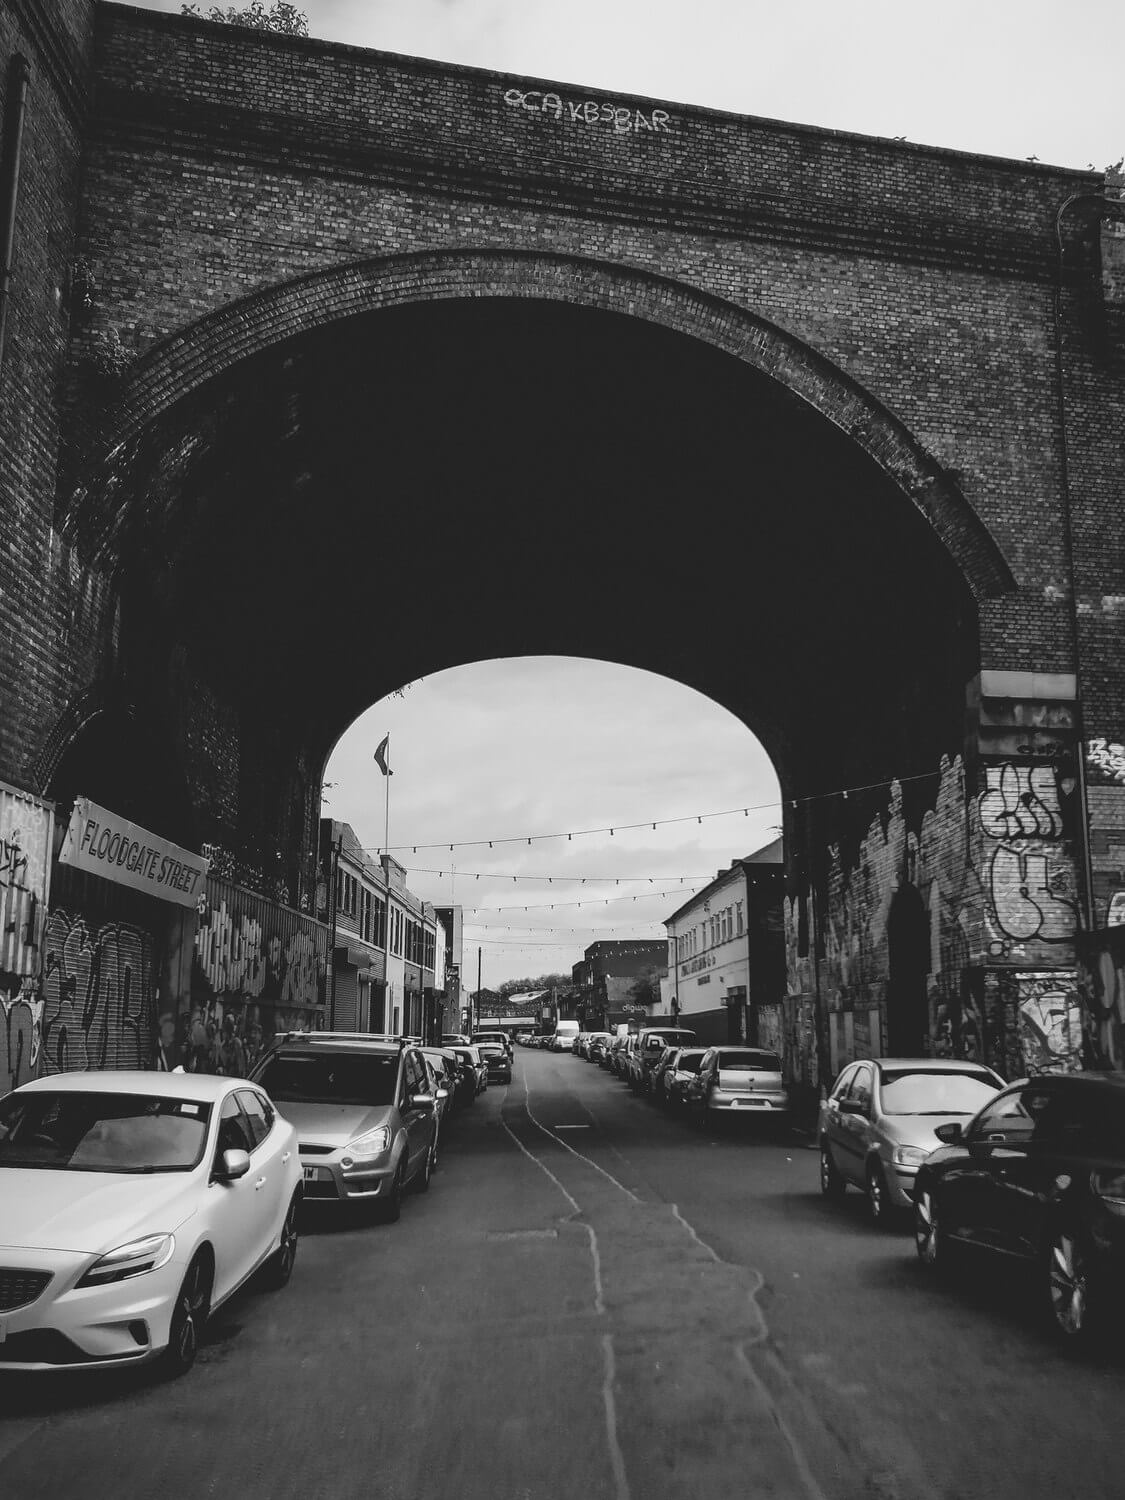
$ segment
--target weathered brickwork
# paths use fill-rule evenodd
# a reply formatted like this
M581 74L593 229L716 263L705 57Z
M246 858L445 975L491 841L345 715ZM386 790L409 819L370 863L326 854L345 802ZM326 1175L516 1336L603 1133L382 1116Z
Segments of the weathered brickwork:
M1117 248L1095 215L1067 210L1057 266L1055 220L1067 199L1108 190L1097 174L988 159L286 38L104 4L23 0L0 13L0 45L42 56L19 210L20 268L0 389L0 459L15 540L0 649L0 777L65 796L86 725L108 708L183 797L177 827L298 907L312 890L322 760L351 715L402 680L464 659L522 651L604 655L689 681L754 726L775 758L787 800L790 980L768 1022L808 1087L858 1050L888 1045L985 1053L1006 1069L1072 1057L1067 1040L1087 852L1076 810L1079 755L1088 770L1095 917L1103 924L1125 879L1125 777L1113 759L1125 736L1124 379ZM498 578L516 579L530 547L551 560L539 596L509 600L522 632L455 607L456 564L484 529ZM986 752L981 704L966 687L986 672L1052 676L1047 695L1023 694L1030 749ZM642 628L622 608L615 549L641 576L674 553ZM668 496L658 486L679 423L704 451ZM539 467L537 394L577 436ZM549 471L593 429L588 470L552 491ZM600 614L535 607L564 594L580 569ZM426 470L441 443L461 441L476 463ZM715 653L696 621L722 608L727 649ZM426 552L409 517L419 505L446 547ZM353 410L340 368L366 384ZM334 546L335 566L316 572L314 553ZM492 380L499 414L475 403ZM1034 740L1053 713L1061 735ZM568 528L598 543L572 551Z

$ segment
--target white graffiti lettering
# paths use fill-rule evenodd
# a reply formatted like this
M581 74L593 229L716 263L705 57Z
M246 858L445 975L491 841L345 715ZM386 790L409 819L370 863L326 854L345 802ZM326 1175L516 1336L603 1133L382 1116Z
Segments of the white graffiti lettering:
M1095 738L1087 743L1087 761L1090 766L1098 770L1119 784L1125 784L1125 745L1119 742L1111 742L1104 738Z
M979 806L982 830L992 839L1009 839L1022 837L1059 838L1063 832L1055 770L1048 766L1031 767L1005 763L1002 767L986 767L986 790L980 795Z
M564 120L564 108L569 122L592 126L599 125L609 128L617 135L672 133L679 129L679 125L667 111L657 108L648 113L636 106L620 106L606 101L584 100L564 100L557 93L509 88L502 96L508 108L518 109L534 115L547 115L558 121Z

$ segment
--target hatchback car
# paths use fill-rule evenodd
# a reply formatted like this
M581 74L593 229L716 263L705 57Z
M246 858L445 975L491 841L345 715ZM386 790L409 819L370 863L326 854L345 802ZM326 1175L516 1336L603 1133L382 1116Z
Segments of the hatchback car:
M826 1196L842 1196L849 1183L866 1192L871 1218L877 1225L912 1205L917 1170L939 1143L937 1128L954 1119L968 1120L1003 1087L1003 1080L984 1064L944 1059L881 1058L860 1060L844 1068L819 1112L820 1188Z
M513 1054L514 1044L511 1035L503 1030L483 1030L473 1032L470 1044L481 1046L492 1043L500 1045L510 1058Z
M762 1049L734 1045L714 1047L706 1052L700 1064L698 1080L685 1091L689 1101L694 1098L703 1106L705 1115L725 1116L738 1113L781 1120L788 1115L789 1099L783 1082L781 1059L775 1052Z
M112 1367L160 1359L169 1375L191 1368L206 1318L261 1269L275 1288L287 1283L296 1257L298 1205L302 1189L296 1134L260 1089L245 1081L220 1076L108 1071L62 1074L28 1083L0 1100L0 1369L43 1370L61 1367Z
M297 1127L306 1200L366 1204L387 1223L398 1219L404 1192L412 1185L423 1192L428 1188L437 1146L436 1100L423 1057L416 1048L362 1033L288 1033L255 1066L252 1077L266 1089L278 1110Z
M637 1092L647 1095L651 1092L652 1077L654 1069L668 1046L686 1046L695 1041L696 1033L691 1030L670 1026L657 1028L645 1028L629 1039L629 1045L626 1050L625 1075L629 1086Z
M487 1042L479 1044L478 1050L485 1064L488 1083L503 1083L510 1084L512 1080L512 1060L504 1046L498 1043Z
M939 1146L918 1169L915 1190L915 1239L918 1256L928 1268L943 1269L957 1250L979 1250L1034 1266L1041 1300L1054 1331L1065 1342L1078 1343L1108 1329L1112 1316L1120 1313L1125 1281L1125 1076L1118 1073L1077 1073L1041 1076L999 1090L969 1122L951 1121L938 1127Z

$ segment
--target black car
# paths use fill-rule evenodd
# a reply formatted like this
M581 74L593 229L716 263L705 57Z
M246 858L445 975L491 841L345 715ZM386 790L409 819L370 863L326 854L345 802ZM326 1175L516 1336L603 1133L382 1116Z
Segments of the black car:
M1023 1261L1034 1267L1041 1301L1055 1331L1065 1340L1077 1344L1104 1329L1111 1314L1118 1312L1125 1268L1125 1075L1102 1073L1078 1073L1035 1077L1002 1089L965 1127L951 1121L935 1131L943 1144L920 1166L915 1183L915 1234L918 1256L926 1266L943 1269L958 1252L969 1248Z
M485 1042L478 1044L479 1052L486 1066L488 1083L512 1083L512 1060L501 1042Z

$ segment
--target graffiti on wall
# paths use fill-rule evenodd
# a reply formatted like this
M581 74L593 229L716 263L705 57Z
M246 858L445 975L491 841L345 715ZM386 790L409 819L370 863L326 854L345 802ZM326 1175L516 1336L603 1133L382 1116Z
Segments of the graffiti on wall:
M931 806L916 823L907 823L902 786L893 782L885 812L873 818L846 864L839 845L829 846L826 887L818 895L823 956L816 961L799 953L796 939L797 903L786 900L787 981L790 994L819 994L827 1017L825 1042L833 1069L846 1063L857 1044L852 1027L833 1027L834 1013L887 1013L890 944L887 935L893 899L905 884L917 890L930 932L925 982L929 1032L918 1043L933 1054L1017 1064L1019 1036L1025 1036L1038 1058L1045 1016L1032 1004L1022 1028L1016 1026L1017 993L1013 988L989 998L970 981L988 962L1037 973L1068 959L1077 930L1077 872L1064 821L1060 772L1055 766L1007 763L985 768L983 790L967 798L962 758L943 757Z
M10 1006L29 991L28 980L33 980L39 971L50 884L50 856L53 834L53 809L34 798L0 784L0 999Z
M98 925L86 917L58 909L51 912L46 929L41 995L41 1060L43 1072L113 1068L143 1068L152 1066L156 1016L155 965L152 934L123 920L108 920Z
M1087 1064L1090 1068L1125 1070L1125 929L1119 926L1084 937L1079 944L1078 986L1086 1044Z
M1079 1070L1082 1065L1082 1020L1077 989L1077 975L1062 970L1043 974L1017 974L1019 1048L1023 1072L1029 1076Z
M8 998L0 994L0 1097L37 1076L41 1043L42 1001L32 990Z
M1087 765L1104 780L1120 785L1125 785L1125 745L1102 737L1091 739L1087 745Z
M204 900L200 904L193 955L190 1003L178 1013L161 1016L161 1065L182 1065L192 1071L238 1073L247 1070L279 1031L322 1028L327 994L328 928L299 912L273 903L261 895L209 876Z
M986 769L986 787L977 800L979 826L985 845L981 855L985 874L986 912L991 928L988 956L1007 959L1023 944L1033 941L1056 943L1072 940L1078 928L1076 877L1072 857L1062 846L1063 824L1057 776L1054 766L1029 766L1008 763Z

